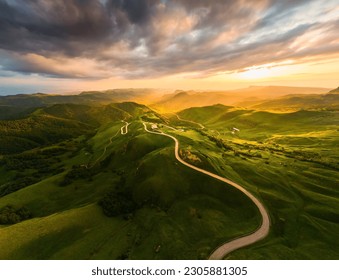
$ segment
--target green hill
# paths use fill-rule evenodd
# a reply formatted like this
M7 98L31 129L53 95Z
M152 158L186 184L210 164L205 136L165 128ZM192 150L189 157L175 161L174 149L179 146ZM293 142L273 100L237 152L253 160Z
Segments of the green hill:
M152 135L145 132L141 123L135 120L130 126L131 133L111 138L111 145L106 133L112 137L114 130L120 131L121 121L101 127L96 135L87 142L93 149L93 159L87 150L78 150L71 158L67 152L58 156L62 161L64 171L47 177L36 183L4 196L0 200L0 210L7 205L26 206L34 218L16 224L0 228L0 244L6 244L6 250L0 251L0 259L34 259L38 258L49 259L114 259L119 258L142 259L189 259L206 258L213 248L225 239L231 239L246 231L254 230L259 222L257 211L250 201L238 191L231 188L226 188L223 184L178 164L173 156L173 142L165 137ZM106 204L116 196L120 196L119 202L127 198L133 201L133 213L119 215L112 218L105 217L97 202L106 197ZM103 149L106 142L106 151L98 164L89 169L84 166L89 161L96 161L96 149ZM66 176L70 181L65 185L60 185Z
M336 148L339 143L338 127L339 123L339 113L335 111L299 111L291 113L277 113L246 110L216 106L214 109L210 107L202 108L191 108L178 113L181 118L203 123L205 129L196 131L195 136L200 138L199 134L205 138L205 143L213 143L220 150L214 157L209 150L204 150L200 143L199 151L206 155L214 162L214 166L219 166L219 171L229 178L242 183L252 190L258 190L259 194L271 213L272 225L271 235L267 240L250 247L232 253L228 258L242 259L255 258L276 259L330 259L339 257L338 252L339 244L334 240L339 231L338 219L339 215L339 194L335 185L338 180L339 160L339 154ZM200 117L205 114L204 120Z
M0 129L1 133L0 138L0 153L2 154L17 153L37 147L58 142L85 134L91 131L93 127L84 123L67 119L61 119L49 116L35 116L33 115L21 120L0 121Z
M243 186L261 200L267 208L271 219L270 235L260 242L228 254L228 259L338 259L339 207L339 194L337 188L339 154L337 153L339 116L336 110L302 110L286 113L277 113L219 105L191 108L164 116L143 105L131 102L104 105L74 104L57 104L36 109L25 118L0 122L2 149L0 156L0 248L0 259L206 259L218 245L254 231L260 225L260 216L252 202L236 189L180 164L174 157L174 143L170 138L145 132L142 121L147 121L149 129L160 130L175 136L180 142L179 154L187 162L230 179ZM126 125L125 121L129 123L126 133L121 133L121 128Z
M334 111L309 111L303 110L290 113L278 113L240 109L219 105L215 106L198 108L192 108L184 110L178 113L180 117L201 123L220 130L224 132L231 132L232 128L235 127L241 130L241 135L250 139L258 139L263 136L264 137L272 135L274 133L288 133L294 131L302 132L318 130L335 129L338 124L338 112Z
M79 136L85 134L92 133L101 125L112 121L128 119L143 113L152 111L145 106L134 103L120 103L114 104L93 106L77 104L58 104L43 108L37 109L24 118L13 120L7 120L0 121L0 154L4 154L20 152L40 146L54 143Z
M130 118L130 114L128 112L121 109L117 108L115 104L106 105L102 106L95 106L72 104L58 104L49 107L38 110L35 114L52 116L58 118L68 119L96 126L115 120L127 119Z

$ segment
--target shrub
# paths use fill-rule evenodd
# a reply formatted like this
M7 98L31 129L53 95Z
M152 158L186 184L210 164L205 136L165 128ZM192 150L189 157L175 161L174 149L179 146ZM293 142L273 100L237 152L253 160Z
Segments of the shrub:
M0 210L0 224L13 224L18 223L24 220L30 219L32 216L31 212L25 207L23 207L16 209L14 206L8 205L6 206Z
M130 214L134 212L137 208L136 204L133 200L131 196L121 191L112 191L108 193L99 201L99 204L102 208L105 215L109 217L113 217L123 215Z

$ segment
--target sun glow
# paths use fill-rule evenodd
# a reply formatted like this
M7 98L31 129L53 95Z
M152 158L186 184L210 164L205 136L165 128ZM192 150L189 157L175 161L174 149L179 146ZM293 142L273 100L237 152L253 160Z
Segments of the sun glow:
M266 78L272 76L272 72L269 68L265 67L249 67L251 68L247 68L246 71L238 73L238 75L241 79L252 80Z
M290 60L287 60L282 62L276 63L271 63L260 65L251 66L246 68L242 71L235 73L234 78L242 80L260 80L285 77L294 73L298 73L301 69L300 70L300 66L296 65L294 61Z

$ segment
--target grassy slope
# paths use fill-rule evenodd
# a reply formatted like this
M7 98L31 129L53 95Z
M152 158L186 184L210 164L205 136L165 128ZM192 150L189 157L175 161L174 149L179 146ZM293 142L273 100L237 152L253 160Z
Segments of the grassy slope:
M103 126L89 142L93 148L93 155L89 157L83 149L71 158L65 157L63 161L67 170L63 173L48 178L36 184L6 196L0 199L0 208L8 204L20 204L28 207L36 218L14 225L0 228L0 244L6 246L6 250L0 251L0 258L7 259L44 258L69 258L73 259L96 258L110 259L126 257L134 259L189 259L206 258L213 248L225 240L255 229L258 225L259 220L257 211L247 198L237 191L209 178L178 164L173 155L173 144L171 140L164 137L146 134L140 122L133 122L129 128L129 134L112 138L112 144L107 146L109 137L123 124L119 122ZM116 174L122 174L126 179L125 187L130 189L136 202L142 206L128 222L117 218L106 219L95 204L107 190L118 187L121 175ZM112 159L107 167L90 181L79 179L65 187L59 187L58 183L73 164L84 164L99 157L104 147L108 148L103 159L113 153ZM25 237L23 232L29 232Z
M1 229L0 242L3 246L0 255L2 259L92 259L101 258L102 253L106 257L108 255L104 252L109 252L112 258L117 258L121 251L127 246L128 241L127 232L123 230L127 226L127 222L121 219L115 218L110 219L104 216L98 206L92 204L82 207L60 212L46 217L32 219L12 226Z
M90 132L104 124L113 121L132 118L129 112L133 106L135 111L140 111L140 108L145 109L141 105L125 103L113 104L102 106L94 106L74 104L58 104L43 108L37 109L23 119L3 121L0 120L0 153L17 153L34 148L59 142L63 140L73 138Z
M272 221L272 230L268 239L250 247L242 249L231 254L229 258L300 259L338 259L339 242L336 237L339 232L339 193L337 189L338 171L323 164L329 162L333 163L338 162L339 155L336 151L339 137L337 129L339 121L338 112L312 112L304 111L288 114L275 114L264 112L242 111L236 111L226 108L223 112L207 115L203 124L207 127L207 133L222 139L237 152L219 148L220 154L214 155L198 146L201 153L205 153L213 158L214 166L219 166L219 172L236 181L245 185L260 197L268 207ZM180 113L181 117L200 122L202 108L193 108ZM320 164L293 157L293 151L311 153ZM231 127L236 127L240 129L240 133L231 134ZM260 153L261 157L247 156ZM212 108L206 108L207 113ZM197 133L197 137L202 137Z

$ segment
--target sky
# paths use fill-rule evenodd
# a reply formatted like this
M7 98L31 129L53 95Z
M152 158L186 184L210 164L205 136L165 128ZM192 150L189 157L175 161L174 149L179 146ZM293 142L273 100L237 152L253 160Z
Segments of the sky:
M0 0L0 94L43 92L65 92L119 88L149 88L218 90L240 88L252 85L277 85L334 88L339 87L339 0L131 0Z

